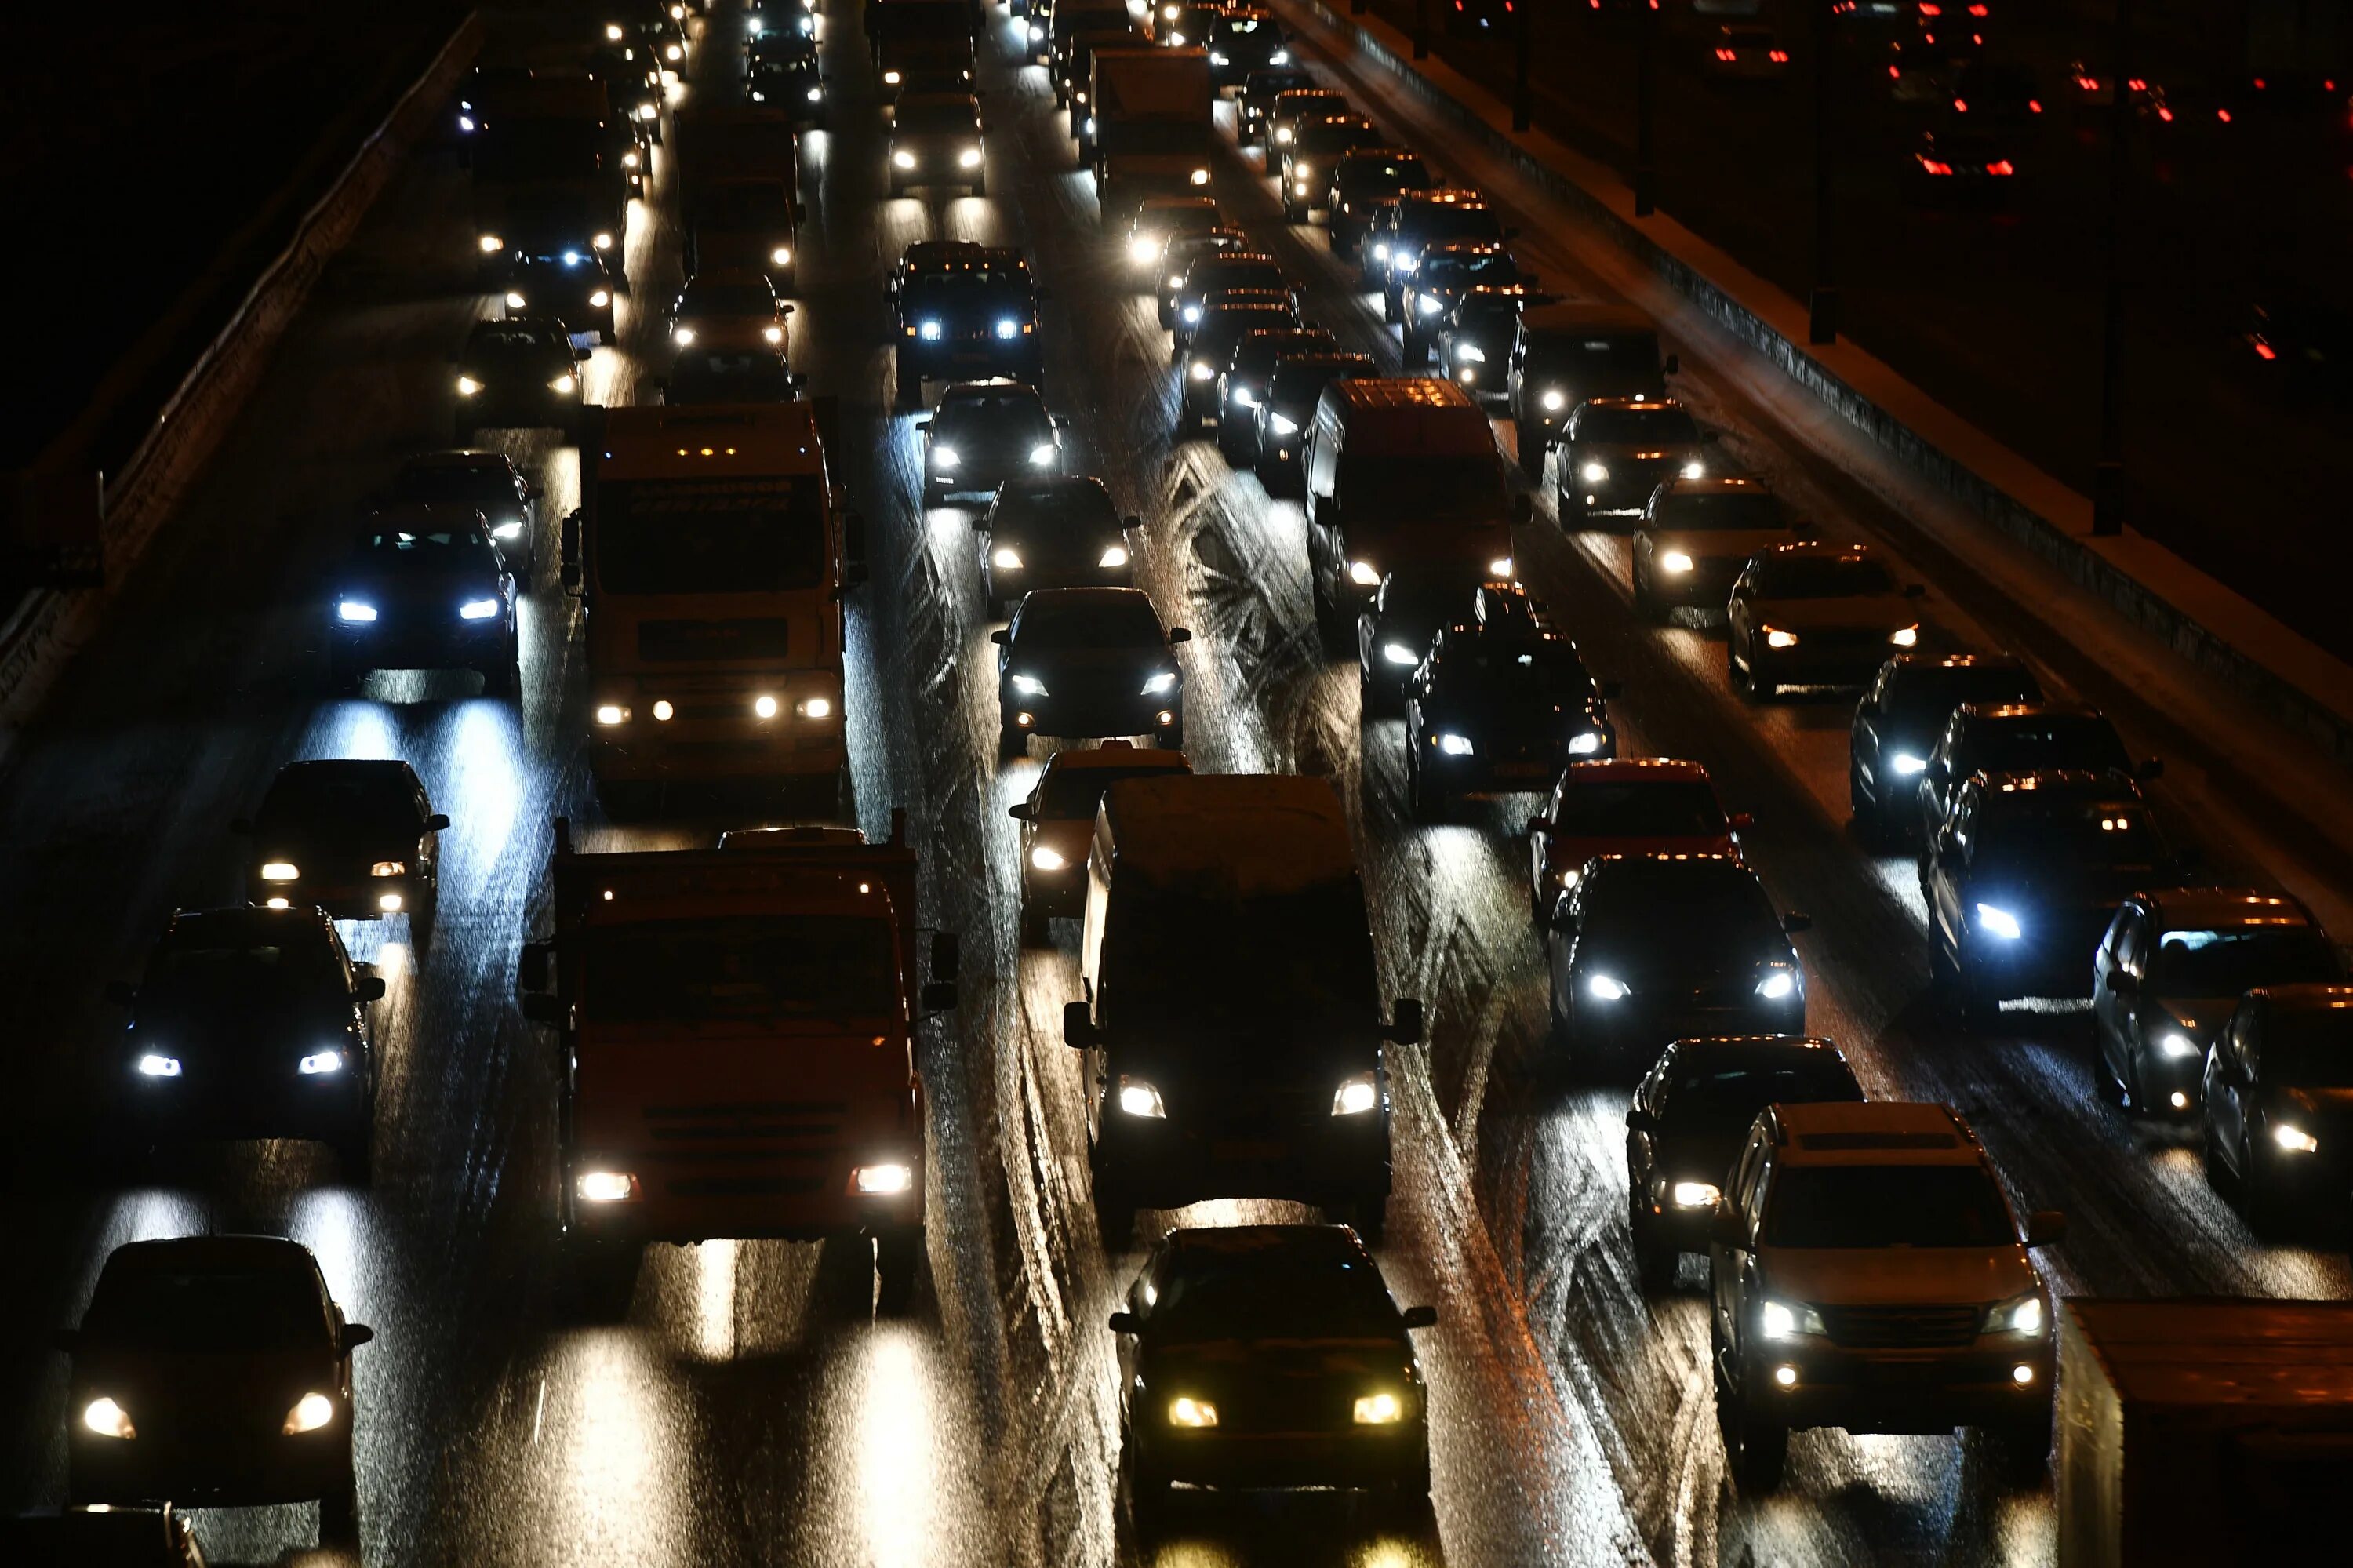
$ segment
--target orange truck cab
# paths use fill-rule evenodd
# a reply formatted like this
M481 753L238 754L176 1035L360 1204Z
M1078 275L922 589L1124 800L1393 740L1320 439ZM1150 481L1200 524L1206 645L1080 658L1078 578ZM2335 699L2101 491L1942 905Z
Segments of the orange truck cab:
M886 844L852 832L734 835L720 849L579 853L564 818L555 822L552 937L525 944L520 975L526 1017L556 1029L561 1046L559 1217L564 1288L574 1298L625 1306L643 1244L732 1238L848 1239L873 1251L881 1308L904 1309L923 1251L925 1105L913 1044L917 1022L955 1005L954 938L934 935L930 984L919 986L914 958L916 857L903 839L902 812Z

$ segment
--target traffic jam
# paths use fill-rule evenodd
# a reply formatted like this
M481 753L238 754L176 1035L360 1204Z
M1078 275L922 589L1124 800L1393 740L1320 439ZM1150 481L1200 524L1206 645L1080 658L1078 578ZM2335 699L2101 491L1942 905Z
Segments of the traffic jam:
M2353 969L2325 923L2342 900L2184 740L2153 692L1891 525L1884 498L1802 451L1713 344L1646 311L1430 109L1341 49L1323 7L1153 0L569 0L497 19L390 216L359 232L394 346L283 355L295 424L336 432L295 546L220 610L269 625L267 664L179 625L92 643L67 754L18 753L15 838L70 854L69 768L175 789L133 886L77 892L129 945L90 953L89 1134L70 1192L20 1196L26 1333L16 1418L21 1562L2177 1563L2327 1547L2309 1521L2343 1481L2353 1135ZM155 728L206 722L129 690L157 657L240 692L233 749L179 765ZM369 353L402 363L400 407L336 413ZM227 456L215 494L290 507Z

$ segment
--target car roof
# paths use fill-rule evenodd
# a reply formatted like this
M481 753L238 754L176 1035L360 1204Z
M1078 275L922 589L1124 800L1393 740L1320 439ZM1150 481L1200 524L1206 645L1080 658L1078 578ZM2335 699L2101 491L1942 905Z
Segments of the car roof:
M1345 1225L1300 1224L1184 1227L1168 1232L1162 1243L1176 1258L1230 1258L1273 1254L1353 1260L1370 1258L1355 1232Z
M1119 607L1138 601L1150 608L1149 595L1136 588L1088 586L1034 589L1023 598L1020 614L1029 613L1039 607L1069 606L1087 609Z
M1712 781L1705 766L1689 759L1653 758L1628 758L1572 762L1564 767L1563 782L1600 784L1636 781Z
M2053 768L2014 771L1977 770L1968 781L1985 794L2031 792L2113 800L2120 804L2143 804L2143 798L2136 783L2113 771Z
M332 921L314 906L274 908L253 905L235 905L206 908L175 910L166 928L166 940L187 936L208 941L227 938L242 942L262 938L281 939L297 935L325 940L333 935Z
M1935 1103L1891 1101L1778 1103L1766 1113L1773 1125L1778 1161L1784 1165L1982 1165L1984 1153L1967 1123L1948 1107Z
M828 823L803 823L725 830L720 836L719 848L772 848L794 844L832 846L864 845L867 842L863 832L858 828Z
M1780 1034L1746 1034L1735 1035L1683 1037L1670 1043L1662 1054L1675 1065L1749 1065L1763 1066L1811 1055L1826 1055L1844 1062L1843 1054L1833 1040L1821 1036Z
M134 1241L116 1247L105 1263L106 1271L165 1272L196 1268L207 1270L299 1271L315 1276L316 1264L308 1248L290 1238L255 1234L213 1234Z
M2353 1010L2353 986L2308 981L2301 984L2268 986L2257 989L2253 994L2262 999L2268 1012L2274 1014L2284 1013L2314 1014Z
M1524 328L1531 334L1571 334L1656 331L1651 320L1629 307L1588 301L1564 301L1525 310L1521 317Z
M2217 927L2255 925L2314 927L2318 922L2298 899L2250 887L2183 886L2147 891L2141 894L2159 929L2196 927Z
M1021 500L1040 499L1075 491L1108 495L1108 488L1101 478L1089 474L1018 475L1000 482L997 493L999 500Z
M1107 740L1095 747L1057 750L1047 761L1046 771L1082 771L1092 768L1163 769L1173 772L1190 772L1190 763L1183 752L1161 748L1142 749L1124 740Z
M1487 205L1487 196L1475 187L1459 186L1442 186L1400 193L1397 199L1401 207L1415 205L1482 207Z

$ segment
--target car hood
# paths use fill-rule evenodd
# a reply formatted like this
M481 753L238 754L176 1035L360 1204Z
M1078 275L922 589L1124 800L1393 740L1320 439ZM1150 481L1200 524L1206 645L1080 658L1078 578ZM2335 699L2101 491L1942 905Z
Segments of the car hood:
M1760 1258L1769 1291L1776 1296L1816 1305L1886 1306L1992 1302L2014 1298L2038 1287L2040 1282L2020 1246L2014 1245L1989 1248L1903 1247L1808 1249L1764 1247Z
M495 575L484 567L441 568L404 567L386 568L361 567L351 572L344 580L344 597L359 597L410 604L446 599L453 609L464 599L495 597L501 588Z
M1746 558L1761 551L1788 541L1791 535L1784 529L1700 530L1679 532L1671 528L1662 528L1657 531L1654 541L1657 552L1678 551L1701 559Z
M1783 940L1778 946L1758 942L1728 942L1700 937L1693 940L1690 950L1678 952L1634 951L1599 942L1582 945L1577 956L1580 970L1605 973L1627 984L1637 1002L1652 991L1721 987L1759 977L1769 964L1796 965L1794 950Z
M1757 620L1796 630L1895 630L1915 623L1920 618L1915 605L1897 595L1871 595L1824 599L1755 599L1753 605Z
M2231 1018L2240 1000L2237 995L2221 997L2187 998L2166 996L2158 999L2159 1008L2201 1042L2209 1039Z
M1199 1386L1214 1400L1219 1393L1273 1383L1321 1383L1347 1380L1387 1381L1392 1385L1415 1374L1413 1352L1402 1340L1384 1338L1232 1339L1156 1343L1148 1334L1143 1346L1142 1369L1149 1382L1166 1386L1176 1382Z

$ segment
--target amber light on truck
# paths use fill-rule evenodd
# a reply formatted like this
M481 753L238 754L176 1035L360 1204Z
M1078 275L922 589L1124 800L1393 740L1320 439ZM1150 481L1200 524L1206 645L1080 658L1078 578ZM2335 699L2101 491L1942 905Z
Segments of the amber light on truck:
M885 1196L902 1194L912 1189L913 1172L909 1165L899 1163L883 1163L855 1168L852 1174L852 1190L860 1195Z
M590 1171L583 1172L576 1178L575 1190L581 1199L591 1203L608 1203L633 1201L639 1195L639 1183L633 1173L610 1171Z

